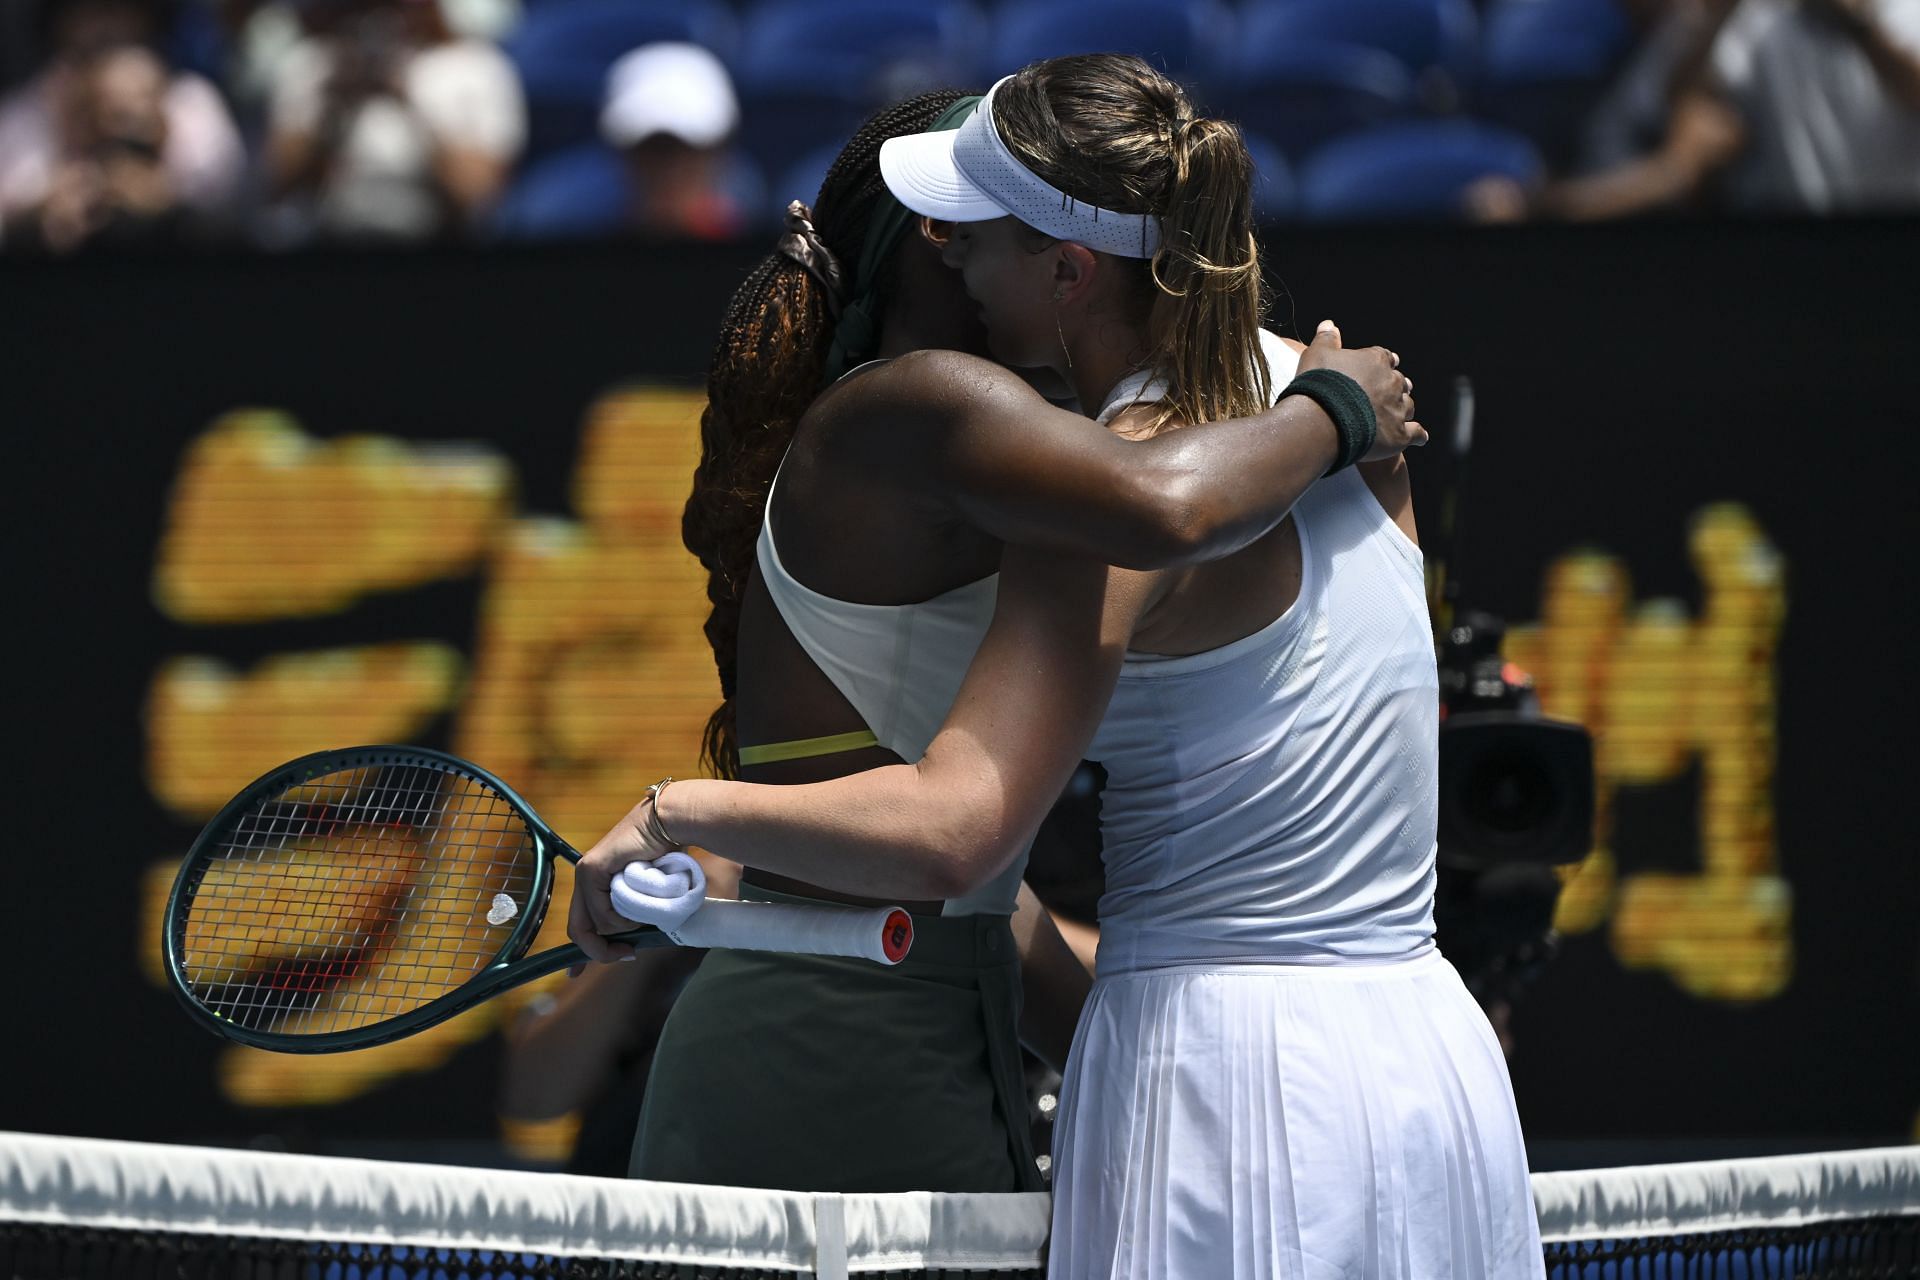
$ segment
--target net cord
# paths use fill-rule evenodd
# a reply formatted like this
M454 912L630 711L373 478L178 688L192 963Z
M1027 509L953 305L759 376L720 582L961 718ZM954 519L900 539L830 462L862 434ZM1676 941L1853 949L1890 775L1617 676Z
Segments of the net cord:
M1855 1219L1920 1215L1920 1145L1807 1155L1753 1158L1532 1175L1532 1183L1543 1243L1548 1244L1797 1227Z
M1042 1265L1050 1214L1045 1194L938 1194L846 1195L700 1186L7 1133L0 1133L0 1221L68 1227L493 1251L739 1268L843 1278L875 1271L1033 1269Z
M899 1271L1033 1270L1043 1265L1050 1209L1045 1194L948 1194L840 1195L701 1186L7 1133L0 1133L0 1222L55 1228L506 1252L835 1277ZM1920 1146L1860 1151L1535 1175L1532 1185L1547 1250L1601 1241L1710 1239L1747 1231L1798 1236L1824 1223L1920 1222Z

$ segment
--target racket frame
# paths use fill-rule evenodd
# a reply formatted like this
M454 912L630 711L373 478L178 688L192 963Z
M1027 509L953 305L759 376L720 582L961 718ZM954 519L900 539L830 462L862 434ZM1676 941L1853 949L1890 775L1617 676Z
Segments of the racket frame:
M553 862L558 857L577 864L581 855L539 818L531 806L502 780L471 762L442 751L412 746L377 745L315 752L276 767L243 789L212 818L189 849L171 890L163 920L163 951L168 984L194 1021L218 1037L276 1052L320 1054L367 1048L410 1036L454 1017L512 987L588 960L577 944L568 943L531 957L524 956L546 919L554 884ZM301 1036L246 1027L211 1010L193 993L183 968L186 921L212 853L240 815L294 787L332 773L358 768L414 765L465 778L495 791L527 826L532 842L532 882L518 919L489 964L455 988L407 1012L360 1027ZM673 940L654 927L640 925L611 939L639 948L673 946Z

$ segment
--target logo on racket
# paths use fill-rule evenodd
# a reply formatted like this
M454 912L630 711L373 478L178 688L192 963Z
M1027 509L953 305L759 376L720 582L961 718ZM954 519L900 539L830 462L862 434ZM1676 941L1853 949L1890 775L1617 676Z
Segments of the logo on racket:
M882 933L882 947L889 963L898 963L905 958L911 948L913 937L911 917L903 910L895 909L887 916Z

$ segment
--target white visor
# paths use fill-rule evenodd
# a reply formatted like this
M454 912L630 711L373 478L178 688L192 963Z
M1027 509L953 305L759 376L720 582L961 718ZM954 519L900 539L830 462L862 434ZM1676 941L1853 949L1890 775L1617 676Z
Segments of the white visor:
M1160 249L1161 227L1156 215L1117 213L1078 200L1038 177L1013 155L993 125L992 99L1005 78L995 85L959 129L890 138L883 143L878 157L882 175L891 193L913 212L937 220L961 222L986 221L1009 215L1051 236L1118 256L1149 259Z

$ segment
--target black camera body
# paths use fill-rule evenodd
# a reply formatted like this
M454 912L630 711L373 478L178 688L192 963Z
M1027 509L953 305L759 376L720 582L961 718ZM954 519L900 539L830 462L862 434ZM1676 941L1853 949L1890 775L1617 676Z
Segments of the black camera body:
M1543 717L1528 677L1505 662L1500 653L1505 626L1490 614L1466 613L1447 631L1438 660L1443 720L1439 736L1438 862L1435 913L1439 943L1481 1003L1510 1002L1555 952L1552 916L1561 883L1553 868L1582 860L1591 848L1595 802L1592 740L1584 726Z
M1594 812L1592 740L1583 726L1542 716L1528 678L1500 657L1505 625L1489 614L1467 613L1448 631L1438 659L1443 718L1440 733L1438 842L1441 859L1475 867L1519 861L1559 866L1581 860L1590 850Z

